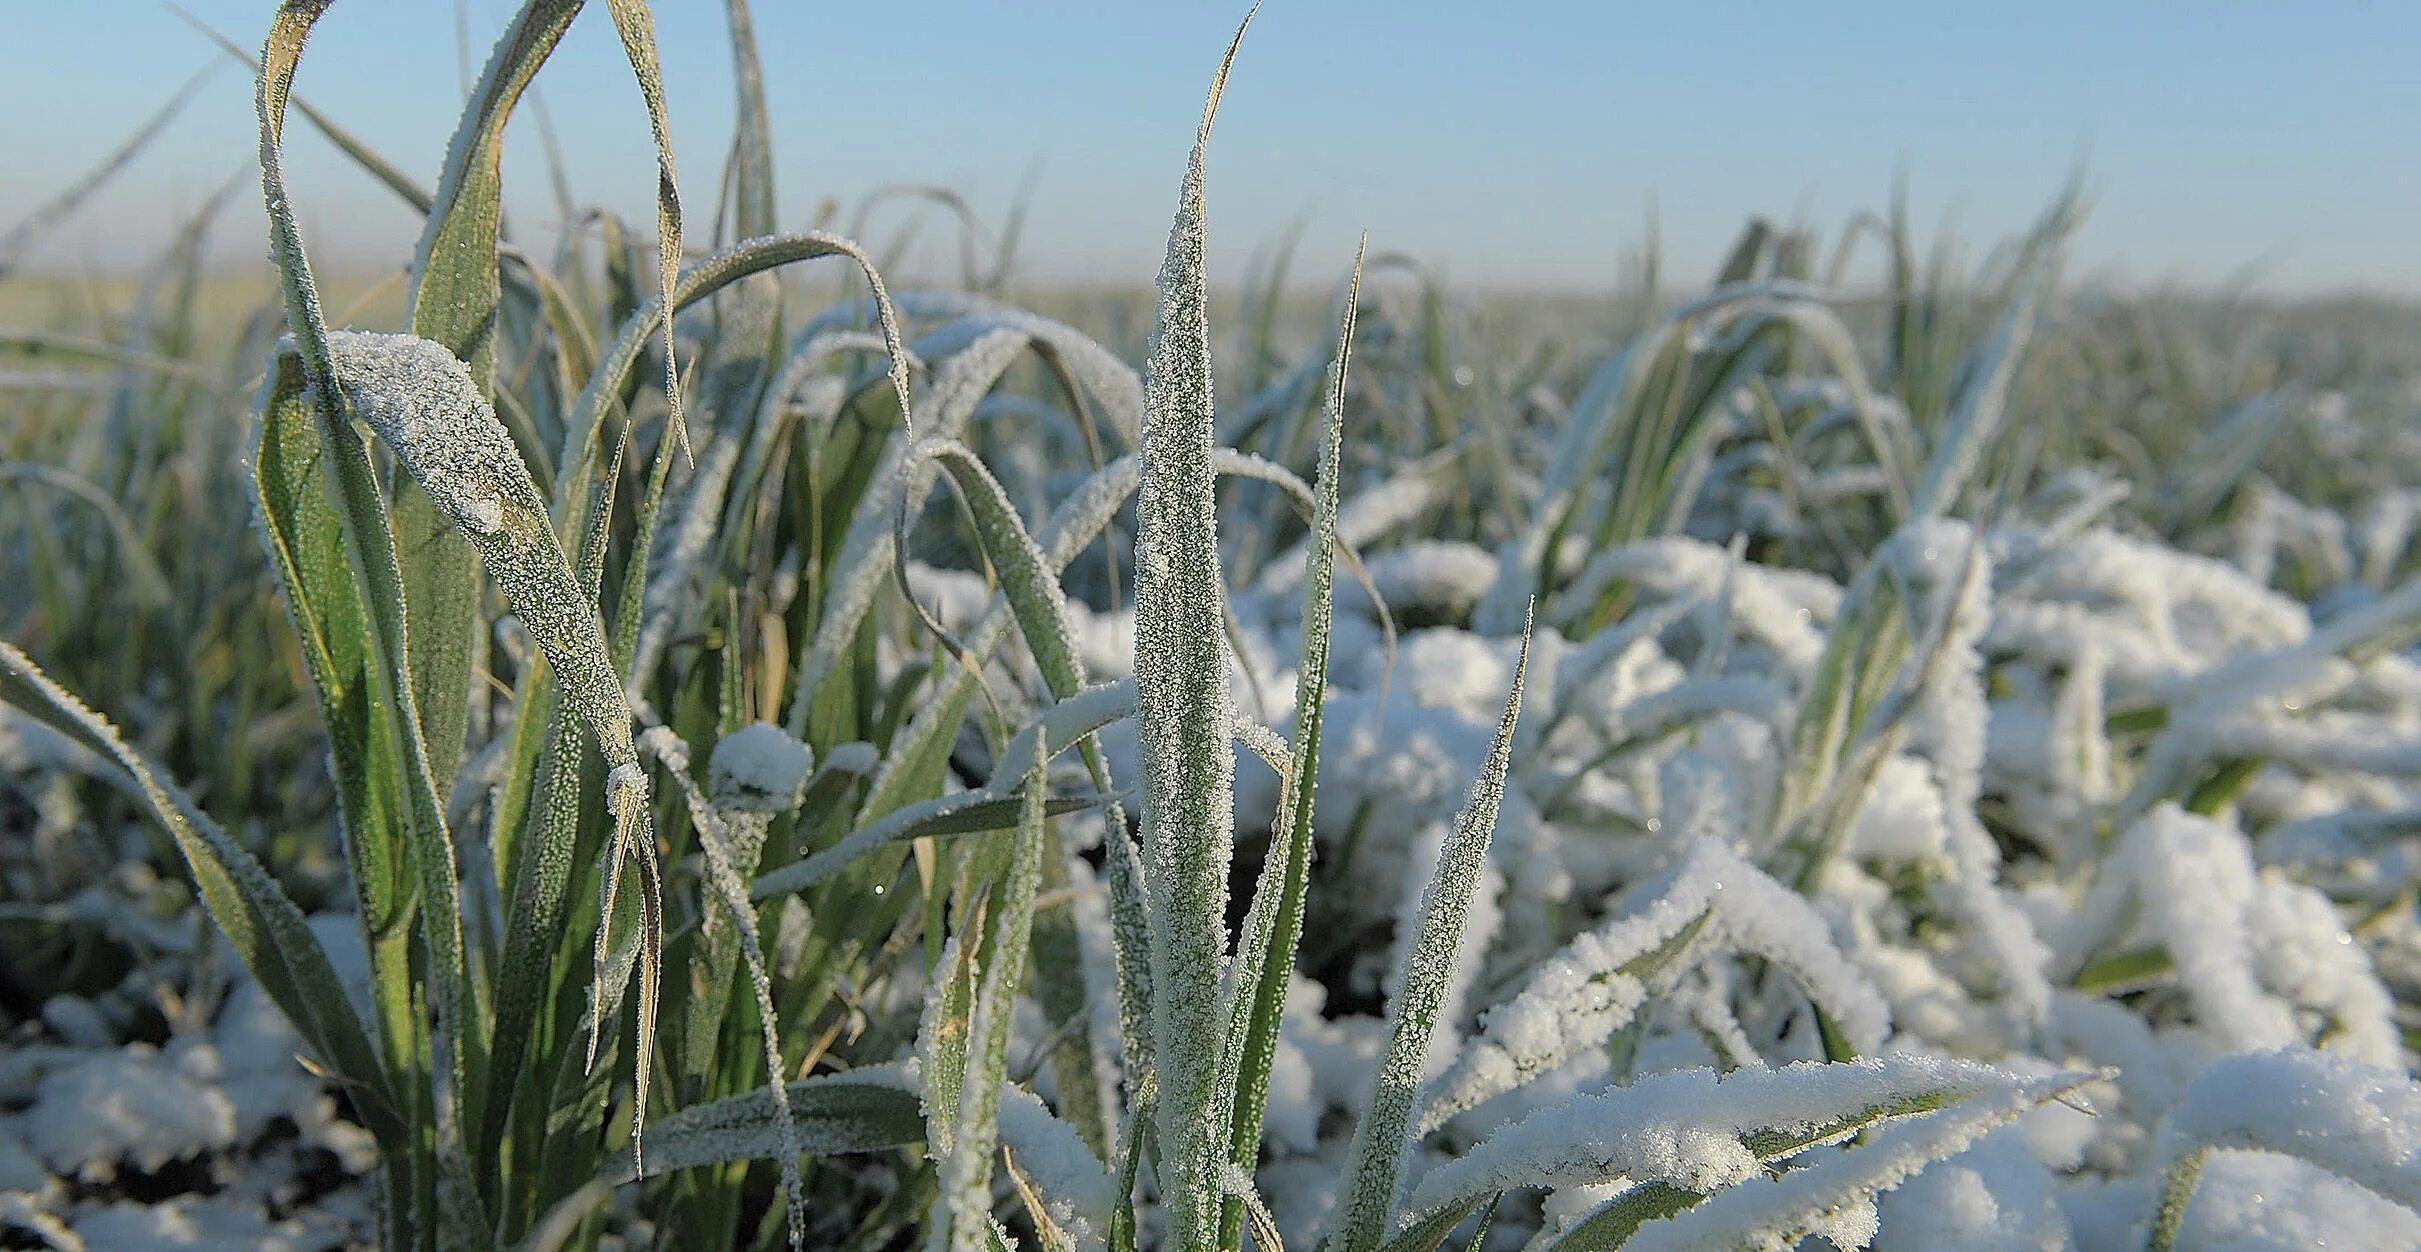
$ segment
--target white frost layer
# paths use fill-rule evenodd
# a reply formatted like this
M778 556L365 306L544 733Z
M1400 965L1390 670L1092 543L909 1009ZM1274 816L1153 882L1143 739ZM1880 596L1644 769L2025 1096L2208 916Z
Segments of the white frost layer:
M484 535L502 528L508 473L527 479L527 469L494 411L474 402L478 394L467 366L442 344L412 335L335 331L328 335L334 372L362 418L374 427L442 511L457 524Z
M2057 1198L2052 1174L2029 1150L2020 1132L2008 1127L1992 1133L1966 1151L1928 1169L1882 1198L1877 1207L1880 1224L1876 1252L2050 1252L2074 1246L2074 1234Z
M1733 1247L1780 1250L1796 1247L1802 1234L1823 1234L1843 1248L1865 1247L1876 1232L1873 1210L1865 1201L1914 1177L1930 1163L1959 1153L1990 1131L2085 1080L2085 1075L2065 1075L2033 1082L2002 1093L1977 1096L1947 1110L1907 1121L1877 1132L1858 1148L1830 1156L1784 1175L1751 1177L1715 1199L1671 1218L1644 1223L1625 1247L1628 1252L1678 1252L1682 1249Z
M2203 1147L2268 1150L2296 1156L2408 1206L2421 1210L2421 1088L2404 1074L2300 1047L2273 1052L2232 1057L2213 1063L2194 1079L2163 1131L2163 1156L2171 1157Z
M2210 1252L2310 1252L2315 1249L2407 1249L2421 1247L2421 1216L2379 1195L2295 1158L2264 1152L2233 1152L2217 1156L2208 1163L2179 1233L2178 1247ZM2132 1227L2110 1232L2121 1239L2136 1233ZM2081 1230L2079 1246L2101 1246L2084 1242Z
M183 1196L154 1206L122 1202L84 1212L75 1219L71 1228L87 1249L149 1249L158 1252L319 1252L342 1245L342 1232L309 1227L299 1220L271 1222L250 1207L214 1197Z
M718 741L709 760L709 793L719 807L746 811L783 812L797 805L814 764L813 752L806 745L771 723L757 722L734 731Z
M1628 1086L1581 1095L1504 1127L1464 1156L1429 1171L1407 1207L1415 1215L1431 1212L1467 1197L1528 1185L1657 1180L1702 1193L1762 1175L1765 1167L1741 1137L1760 1128L1807 1133L1895 1102L1921 1097L1949 1101L2017 1088L2013 1078L1985 1065L1902 1054L1843 1064L1798 1064L1777 1070L1741 1070L1719 1080L1713 1070L1699 1069L1653 1075Z
M173 1160L227 1149L236 1143L236 1108L217 1086L219 1059L215 1050L205 1045L186 1046L166 1055L146 1044L135 1043L113 1052L99 1053L46 1075L23 1122L28 1145L57 1175L94 1180L110 1179L121 1161L151 1173Z

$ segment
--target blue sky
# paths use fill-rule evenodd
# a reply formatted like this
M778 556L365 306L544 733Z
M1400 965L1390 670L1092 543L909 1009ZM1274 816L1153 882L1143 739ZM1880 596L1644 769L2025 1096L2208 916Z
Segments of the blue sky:
M2029 220L2081 161L2095 204L2071 272L2135 284L2252 282L2289 293L2355 288L2420 295L2421 5L2398 3L1676 4L1270 0L1245 43L1210 158L1214 278L1238 281L1245 258L1302 218L1306 277L1342 271L1363 228L1376 248L1412 251L1464 284L1590 290L1609 285L1646 237L1652 201L1673 272L1702 278L1749 213L1804 218L1828 231L1886 201L1895 171L1905 169L1919 224L1951 227L1975 254ZM838 3L756 0L755 15L769 79L785 225L805 225L818 202L905 181L952 186L997 223L1030 171L1037 178L1022 272L1037 280L1130 284L1150 281L1204 87L1242 6L1229 0ZM0 227L67 182L219 53L149 0L11 5L15 63L0 85L10 176L0 184ZM445 0L346 0L320 24L297 88L406 169L432 182L464 90L453 5ZM252 145L249 76L227 61L161 141L42 252L46 264L139 265L163 245L174 220L248 165ZM580 197L650 223L653 174L645 118L602 5L591 5L537 82ZM721 3L658 0L684 190L699 218L711 207L733 111ZM317 254L359 265L407 260L416 229L408 212L297 124L289 171ZM508 148L508 192L519 223L552 217L534 123L519 117ZM268 0L187 0L202 19L248 44L265 29ZM219 224L217 252L233 265L260 254L258 214L246 201ZM509 14L504 0L466 0L473 73Z

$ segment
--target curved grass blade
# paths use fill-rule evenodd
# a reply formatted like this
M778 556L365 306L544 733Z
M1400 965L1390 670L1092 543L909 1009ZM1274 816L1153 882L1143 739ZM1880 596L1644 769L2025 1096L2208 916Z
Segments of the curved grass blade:
M607 0L607 5L644 98L655 145L658 168L657 202L659 299L666 308L673 307L675 286L682 262L682 217L661 67L657 52L652 13L645 0ZM689 438L684 415L672 322L668 317L662 323L670 436L686 458L689 454Z
M806 712L853 645L886 574L894 572L903 560L899 546L900 519L923 507L937 472L900 447L885 452L872 484L858 506L828 578L831 588L799 669L789 720L795 733L804 732ZM1030 337L1010 327L985 331L950 357L937 371L928 395L928 438L958 435L975 413L979 401L1030 342ZM914 434L914 422L903 416L902 426Z
M1486 1197L1475 1197L1460 1205L1442 1208L1407 1225L1381 1246L1380 1252L1434 1252L1454 1230L1484 1207L1492 1207L1492 1202ZM1475 1250L1479 1245L1476 1240L1472 1246Z
M1111 1252L1138 1252L1134 1199L1142 1160L1152 1133L1157 1099L1156 1075L1147 1071L1135 1084L1119 1152L1119 1170L1115 1184L1108 1242Z
M898 316L878 272L854 242L819 231L746 240L693 265L680 275L668 301L660 295L627 317L613 342L606 350L579 397L571 404L552 497L557 524L568 524L572 508L584 500L581 490L601 470L597 460L604 417L618 402L645 347L656 334L661 318L696 302L742 279L799 261L838 256L855 261L867 281L890 360L889 378L905 412L909 400L908 355L900 337Z
M752 892L758 900L807 889L836 877L853 862L879 848L923 836L1000 828L1000 811L1012 801L1007 794L988 788L950 794L893 808L816 854L758 877ZM1022 764L1031 757L1046 761L1107 724L1133 714L1135 704L1132 684L1118 683L1095 686L1051 707L1009 742L1000 755L1000 768L1011 777L1022 777ZM1089 806L1098 800L1054 800L1073 809Z
M13 646L0 641L0 696L94 751L112 758L136 783L150 816L174 838L211 916L260 983L329 1070L345 1084L356 1109L383 1141L398 1142L404 1135L398 1105L368 1037L326 955L299 910L253 856L200 813L193 801L129 746L109 721L80 702Z

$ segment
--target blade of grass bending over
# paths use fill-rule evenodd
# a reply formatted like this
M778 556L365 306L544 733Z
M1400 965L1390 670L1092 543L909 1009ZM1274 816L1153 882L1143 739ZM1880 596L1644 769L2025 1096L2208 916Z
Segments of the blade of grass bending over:
M1284 850L1270 857L1245 922L1235 979L1236 993L1228 1029L1223 1079L1234 1091L1228 1157L1235 1168L1249 1172L1257 1162L1261 1127L1289 981L1301 938L1313 845L1312 822L1333 614L1332 589L1342 471L1343 411L1367 240L1365 235L1357 254L1329 379L1326 418L1305 579L1296 720L1290 758L1291 794L1284 797L1273 845ZM1241 1203L1233 1197L1224 1206L1221 1235L1223 1248L1239 1248L1244 1214Z
M1170 1248L1191 1252L1215 1246L1222 1209L1220 1176L1227 1157L1227 1116L1219 1096L1221 974L1227 948L1224 919L1233 836L1232 708L1227 683L1224 585L1216 543L1213 398L1206 288L1205 156L1220 95L1251 16L1246 15L1213 79L1187 169L1159 283L1158 312L1145 385L1136 543L1135 642L1144 796L1145 885L1159 1081L1158 1156Z
M874 1152L917 1144L925 1134L916 1096L890 1066L869 1066L786 1083L786 1093L792 1124L790 1139L802 1153L820 1156ZM654 1128L656 1171L661 1172L766 1157L782 1150L783 1136L767 1115L772 1103L763 1092L753 1091L677 1111L660 1120ZM633 1158L624 1152L612 1160L599 1177L616 1186L638 1179Z
M794 687L790 717L792 733L805 734L811 704L849 652L887 572L898 582L905 559L897 542L903 517L922 508L939 471L910 456L908 448L893 446L882 452L880 464L848 526L841 549L825 579L829 587L815 631L804 643ZM1023 330L1002 326L982 332L935 368L927 388L928 435L953 437L966 429L981 401L1032 340ZM913 419L903 409L902 428L910 436L917 434ZM902 585L903 596L922 618L923 609ZM927 619L921 625L947 640L936 624Z
M300 911L253 856L200 813L194 802L125 742L113 724L66 691L14 646L0 641L0 697L113 761L132 778L154 821L175 839L210 915L261 986L295 1026L318 1058L342 1083L364 1122L386 1142L402 1134L395 1096L325 952Z
M645 0L606 0L646 105L657 156L658 275L660 300L671 308L682 257L682 215L660 62L657 52L652 14ZM664 354L670 435L687 459L690 449L683 409L672 319L664 319L661 347Z
M1121 1061L1131 1093L1152 1073L1151 985L1148 976L1148 943L1140 852L1127 830L1123 807L1113 800L1106 815L1106 878L1117 968ZM1140 482L1140 459L1132 454L1111 462L1065 494L1042 529L1039 545L1052 580L1105 530ZM929 744L943 745L955 738L975 677L962 667L952 667L942 679L939 688L901 732L872 783L864 813L887 814L905 803L901 780ZM1004 593L995 598L965 642L974 655L989 656L1015 617ZM803 866L840 850L836 847L798 864Z
M1425 1061L1473 895L1480 885L1481 872L1505 792L1531 641L1531 621L1527 615L1512 684L1488 758L1424 895L1417 934L1399 938L1395 995L1390 1006L1389 1037L1343 1172L1335 1226L1323 1246L1333 1252L1363 1252L1377 1248L1385 1237L1400 1188L1403 1160L1414 1138Z
M759 901L806 889L836 877L850 862L883 846L918 837L998 828L998 805L1015 797L991 786L900 805L869 821L829 847L759 877L751 891ZM1011 769L1028 755L1039 753L1045 762L1079 741L1086 741L1103 726L1133 714L1135 708L1132 685L1122 682L1094 686L1043 711L1001 749L1000 769Z
M879 273L856 243L838 236L813 231L748 239L691 266L679 276L668 304L672 314L746 277L799 261L840 255L856 262L867 282L889 358L889 379L905 413L909 401L908 354L900 336L898 316ZM600 446L599 432L607 413L614 407L642 352L667 313L667 301L659 295L627 318L574 404L565 427L552 499L558 525L569 525L573 508L585 499L578 489L592 477Z
M420 929L429 954L428 991L448 1059L436 1094L438 1171L446 1186L430 1182L420 1189L453 1194L446 1208L458 1212L471 1191L456 1118L473 1049L485 1050L466 1017L465 967L454 851L414 696L414 671L408 651L403 579L383 497L368 452L345 410L323 315L299 228L294 220L282 168L282 126L293 77L311 28L331 0L286 0L264 45L257 101L262 179L273 257L279 268L287 319L338 498L345 548L359 594L370 607L369 622L378 662L364 667L367 707L388 709L393 733L400 744L405 846L418 878Z

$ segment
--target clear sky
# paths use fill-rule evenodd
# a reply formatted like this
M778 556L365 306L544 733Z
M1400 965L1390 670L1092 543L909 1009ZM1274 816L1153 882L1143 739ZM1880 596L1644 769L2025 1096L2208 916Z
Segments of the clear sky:
M1905 168L1920 225L1949 225L1977 251L2028 222L2081 161L2094 203L2071 273L2135 283L2255 282L2271 290L2421 292L2421 2L1643 4L1538 0L1269 0L1246 42L1213 141L1210 191L1215 281L1236 282L1245 257L1303 218L1306 275L1321 280L1348 264L1355 235L1432 260L1462 284L1590 289L1611 283L1646 237L1652 201L1674 272L1700 279L1749 213L1803 218L1828 230L1887 201L1894 172ZM870 189L900 181L949 185L997 223L1030 171L1036 179L1022 272L1038 280L1125 284L1151 280L1204 87L1243 4L1197 0L918 0L893 4L755 0L755 17L769 81L785 226L805 225L824 196L850 205ZM163 246L174 221L251 164L250 77L150 0L11 0L9 67L0 77L0 230L73 179L203 66L223 62L160 142L43 249L44 263L137 266ZM406 169L432 182L465 89L454 4L444 0L345 0L320 23L297 89ZM592 4L537 81L579 197L651 224L652 160L645 117L602 4ZM733 112L722 3L657 0L684 191L701 219L711 207ZM353 263L407 260L416 229L411 215L297 122L289 171L317 253ZM508 150L509 205L523 224L553 217L534 123L517 115ZM197 15L247 45L265 31L269 0L186 0ZM262 250L249 187L216 230L218 255L243 265ZM505 0L465 0L472 73L510 14Z

